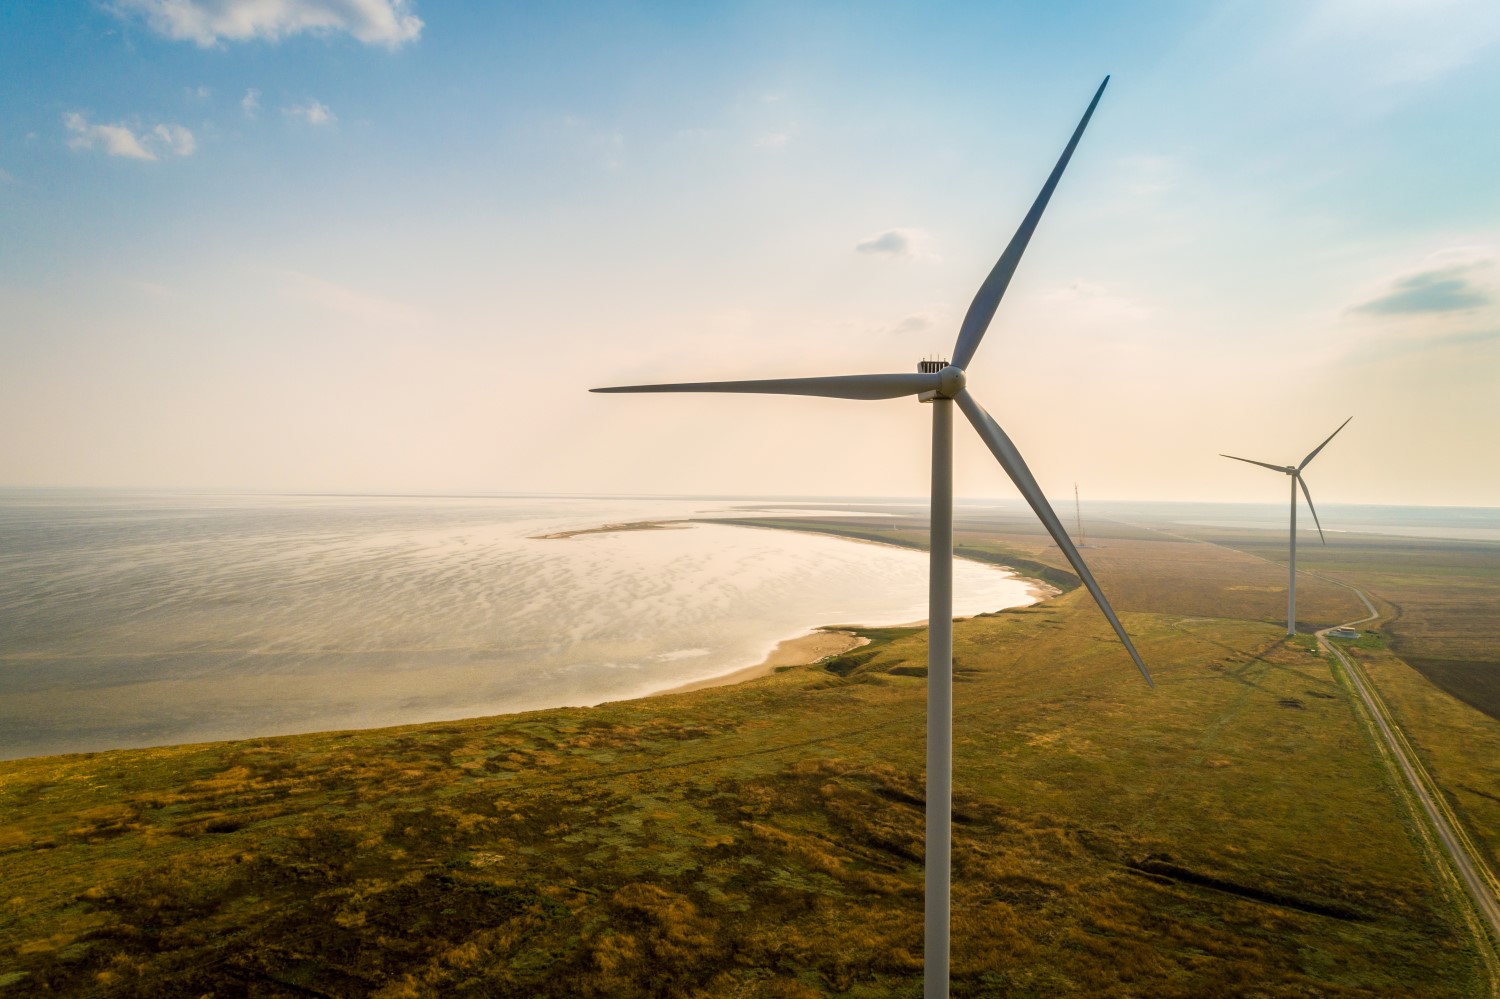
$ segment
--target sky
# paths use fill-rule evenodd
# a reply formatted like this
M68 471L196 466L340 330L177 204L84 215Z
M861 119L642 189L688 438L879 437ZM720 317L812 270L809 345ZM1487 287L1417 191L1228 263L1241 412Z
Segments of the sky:
M1012 437L1049 496L1281 503L1287 480L1218 454L1294 464L1352 415L1306 476L1318 502L1500 506L1500 5L1491 0L1085 3L465 3L424 0L67 0L0 6L0 486L332 492L920 496L928 490L929 410L914 400L855 402L781 397L589 395L588 387L646 382L904 371L951 352L967 304L1022 218L1102 78L1111 81L968 373L970 389ZM1017 495L983 447L962 424L956 431L957 493L969 499Z

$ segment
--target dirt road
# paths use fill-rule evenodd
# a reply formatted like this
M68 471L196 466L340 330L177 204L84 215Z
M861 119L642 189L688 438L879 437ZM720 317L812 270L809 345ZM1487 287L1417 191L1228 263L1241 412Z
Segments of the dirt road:
M1500 954L1496 951L1500 938L1500 900L1497 896L1497 882L1482 856L1465 833L1376 690L1358 663L1327 638L1328 628L1316 633L1319 645L1333 656L1363 706L1373 731L1382 743L1382 751L1404 779L1412 797L1425 815L1429 827L1436 837L1451 873L1471 898L1476 914L1485 925L1475 927L1476 937L1490 970L1492 992L1500 995ZM1379 615L1365 594L1347 583L1341 583L1359 596L1369 612L1367 616L1341 627L1354 627L1375 620Z

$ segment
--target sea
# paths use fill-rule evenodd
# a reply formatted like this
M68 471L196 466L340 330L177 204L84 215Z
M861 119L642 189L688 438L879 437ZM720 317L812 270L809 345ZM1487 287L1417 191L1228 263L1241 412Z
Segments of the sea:
M546 538L612 524L747 515L776 508L754 500L572 497L291 496L0 490L0 759L443 720L632 698L730 673L761 662L778 643L822 625L907 623L926 617L927 564L925 553L810 534L702 523ZM1001 568L962 561L955 564L955 615L970 615L1033 601L1029 583ZM806 509L841 509L824 501Z

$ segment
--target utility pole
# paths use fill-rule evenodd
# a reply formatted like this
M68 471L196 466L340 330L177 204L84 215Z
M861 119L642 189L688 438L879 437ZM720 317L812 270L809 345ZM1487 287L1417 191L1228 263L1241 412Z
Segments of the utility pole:
M1075 513L1078 536L1078 547L1087 547L1086 540L1081 521L1081 508L1079 502L1078 484L1075 481Z

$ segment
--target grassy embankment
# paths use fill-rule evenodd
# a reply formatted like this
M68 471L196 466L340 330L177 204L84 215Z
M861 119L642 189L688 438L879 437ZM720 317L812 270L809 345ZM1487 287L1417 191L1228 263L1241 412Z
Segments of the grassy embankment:
M924 635L890 628L850 655L748 684L631 702L454 723L0 763L0 861L6 884L0 919L0 980L18 994L181 995L875 996L920 994ZM1434 887L1385 775L1325 662L1304 642L1280 638L1273 567L1226 550L1121 530L1088 555L1159 681L1146 689L1081 591L1030 608L976 618L957 626L954 995L1469 995L1481 972L1446 898ZM1058 564L1038 536L960 525L960 545ZM1310 619L1344 620L1353 596L1327 583L1298 593Z

